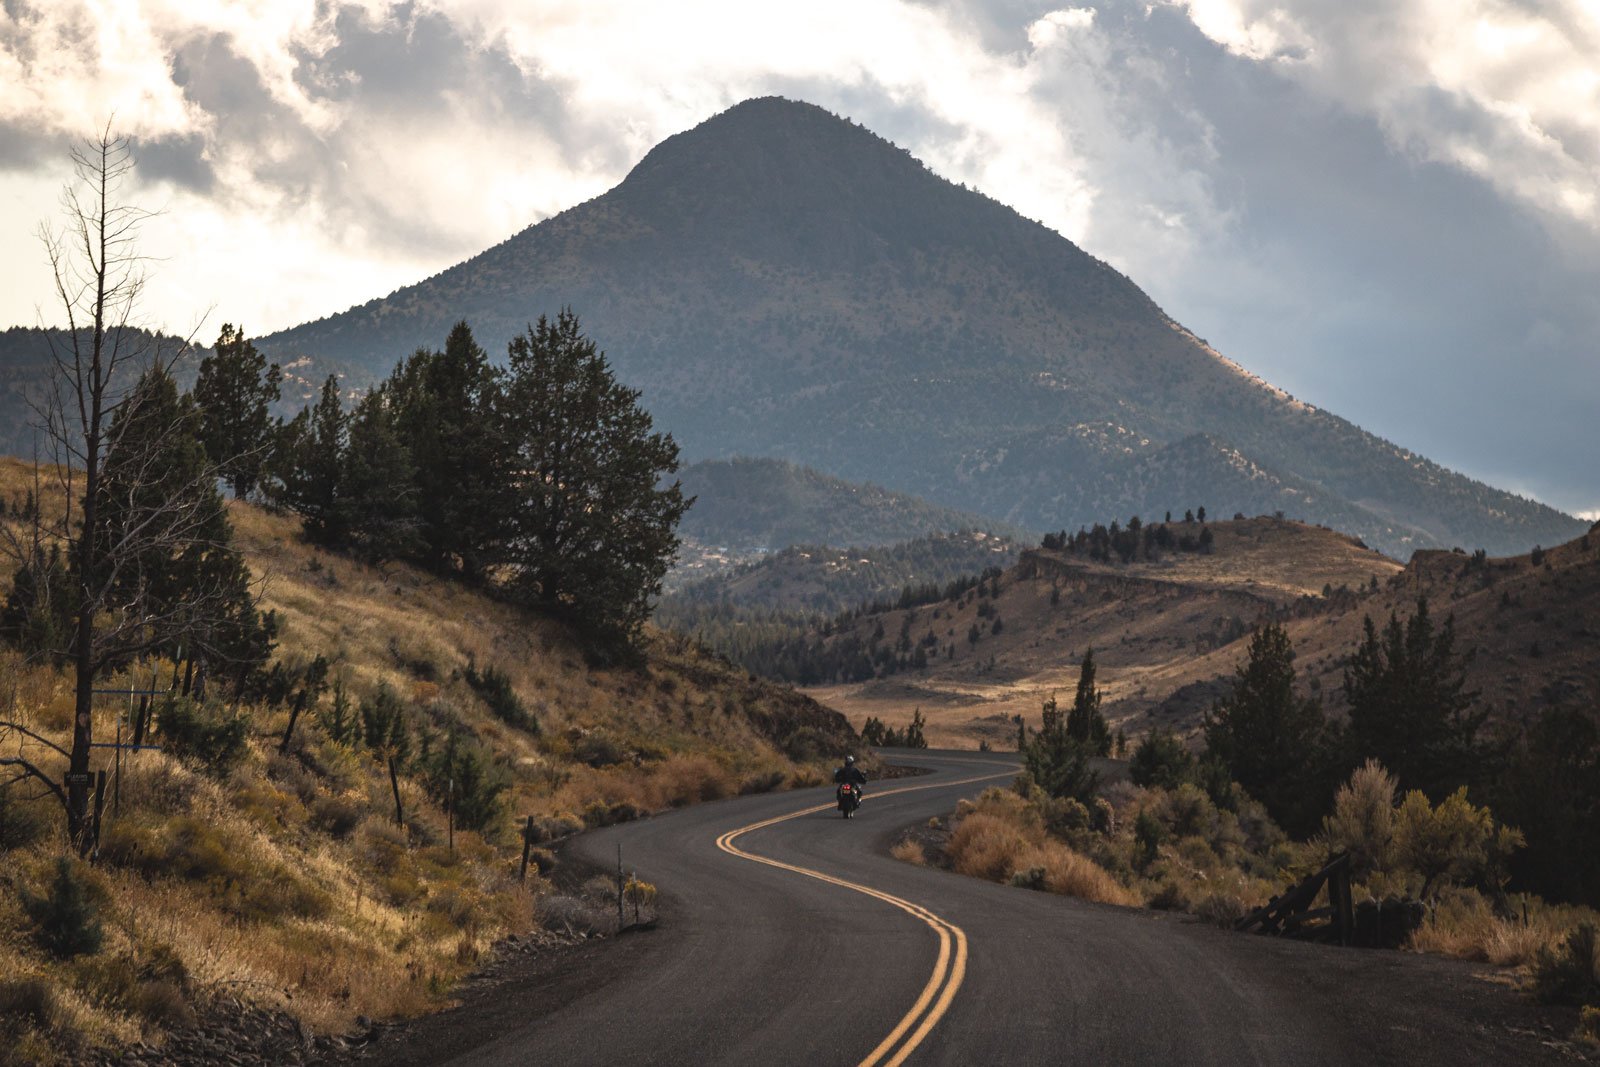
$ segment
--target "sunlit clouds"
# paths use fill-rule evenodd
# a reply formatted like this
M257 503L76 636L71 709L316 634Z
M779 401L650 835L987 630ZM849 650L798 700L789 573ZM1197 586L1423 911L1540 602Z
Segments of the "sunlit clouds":
M1600 505L1600 487L1565 459L1564 439L1600 398L1600 315L1579 303L1600 278L1600 14L1575 0L1519 6L1494 0L830 0L786 5L710 0L676 3L256 0L252 2L11 0L0 6L0 234L10 252L0 270L0 321L54 321L36 225L54 216L70 139L112 123L137 139L143 205L164 211L145 230L155 262L147 307L152 323L174 329L239 320L255 335L341 310L436 272L617 183L653 144L753 95L778 94L818 103L893 139L949 179L978 189L1057 230L1136 279L1172 314L1253 372L1438 459L1576 508ZM1473 431L1501 407L1538 403L1560 389L1505 448L1492 449ZM1426 387L1434 392L1426 414L1389 397Z

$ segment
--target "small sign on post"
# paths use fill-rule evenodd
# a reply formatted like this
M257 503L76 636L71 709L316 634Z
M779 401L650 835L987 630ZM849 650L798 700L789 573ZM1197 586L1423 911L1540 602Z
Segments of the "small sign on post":
M64 775L64 782L67 787L82 786L87 786L91 784L93 780L93 775L89 772L69 772Z

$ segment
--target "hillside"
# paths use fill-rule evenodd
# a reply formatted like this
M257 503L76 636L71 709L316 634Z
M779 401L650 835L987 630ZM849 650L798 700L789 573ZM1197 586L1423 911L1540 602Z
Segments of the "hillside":
M1282 622L1294 644L1301 687L1340 713L1343 661L1358 642L1366 615L1381 625L1393 611L1406 618L1425 594L1436 617L1455 616L1458 649L1477 650L1469 666L1469 684L1497 718L1526 719L1552 706L1592 706L1600 696L1600 661L1593 656L1600 615L1600 532L1532 556L1496 559L1449 552L1420 553L1404 567L1331 530L1273 519L1208 523L1215 539L1212 552L1171 553L1154 562L1101 563L1063 552L1030 550L997 581L950 600L862 617L843 630L809 636L810 647L827 651L817 662L849 663L857 650L892 643L899 632L937 652L923 669L880 670L869 680L822 682L807 691L861 723L871 714L898 726L918 707L929 717L931 742L1007 744L1014 735L1014 714L1036 721L1040 702L1054 692L1071 692L1084 650L1094 648L1108 719L1131 735L1157 724L1190 733L1243 660L1250 627L1267 618Z
M669 591L790 546L885 546L958 531L981 531L1004 538L1027 540L1029 536L1019 528L868 484L851 483L793 463L775 459L737 458L730 460L709 460L687 465L679 473L685 495L696 499L678 527L683 540L678 563L668 580ZM867 581L852 586L868 597L887 587ZM902 577L883 579L903 583L911 572L903 566L893 571ZM859 598L847 592L846 604Z
M843 548L805 544L795 545L718 575L687 583L661 600L656 622L663 627L681 629L697 610L723 608L732 610L805 616L831 615L870 601L898 596L905 587L940 586L994 567L1005 567L1015 562L1020 546L1015 542L976 531L932 535L893 545L864 548Z
M679 475L686 495L696 496L696 503L679 526L683 537L738 548L776 549L797 544L828 544L863 547L892 544L931 534L978 529L1015 538L1024 532L978 515L938 506L907 494L890 491L876 485L851 483L784 460L743 458L705 461L684 466Z
M155 741L167 751L129 754L105 827L99 864L84 874L106 931L102 952L59 963L38 948L19 902L24 892L41 893L65 847L53 802L0 788L0 1032L21 1062L84 1062L95 1048L154 1040L233 1001L295 1018L314 1034L346 1031L356 1017L389 1018L436 1008L504 935L543 937L533 916L551 907L580 908L538 873L550 856L536 848L534 872L525 886L516 880L521 828L531 816L536 842L673 806L818 779L818 769L855 740L844 719L803 696L759 680L653 631L642 667L595 671L565 628L406 566L369 567L302 543L295 521L236 503L230 515L267 608L281 623L276 664L291 670L323 654L350 702L344 710L326 693L303 715L285 752L278 749L289 718L284 704L245 703L243 746L226 765L181 755L179 726L157 711ZM0 716L62 744L72 711L70 678L0 647ZM364 707L385 685L399 698L411 738L397 782L405 817L397 826L390 778L360 734ZM451 835L433 758L451 743L481 760L455 780L458 815ZM0 459L0 496L10 512L30 484L29 467ZM176 677L174 664L144 663L103 682L112 689ZM8 756L22 751L54 775L62 766L42 745L0 728ZM110 696L97 711L96 739L110 739L127 700ZM11 579L0 572L0 603Z
M692 458L771 455L1034 529L1074 527L1113 514L1154 514L1203 505L1216 514L1277 512L1338 527L1402 559L1419 547L1484 547L1498 555L1571 539L1584 527L1569 516L1461 476L1294 398L1247 373L1175 322L1129 280L1058 235L990 199L936 177L910 155L855 124L810 105L771 98L748 101L658 145L612 191L529 228L462 264L368 304L265 338L262 346L283 361L333 362L373 379L419 345L438 346L453 323L464 316L492 352L535 317L570 304L628 383Z

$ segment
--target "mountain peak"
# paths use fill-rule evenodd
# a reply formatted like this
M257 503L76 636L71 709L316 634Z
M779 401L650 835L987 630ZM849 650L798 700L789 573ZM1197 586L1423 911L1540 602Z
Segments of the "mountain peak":
M691 460L742 454L775 456L1033 528L1059 528L1204 504L1215 514L1277 512L1333 524L1399 556L1425 544L1481 545L1499 553L1573 537L1577 521L1412 459L1333 415L1300 405L1224 360L1164 314L1135 284L1056 233L983 195L947 181L886 139L815 105L768 96L745 101L658 145L612 191L546 221L433 278L341 315L257 342L281 360L303 355L380 372L418 345L437 345L461 318L492 351L538 316L568 305Z

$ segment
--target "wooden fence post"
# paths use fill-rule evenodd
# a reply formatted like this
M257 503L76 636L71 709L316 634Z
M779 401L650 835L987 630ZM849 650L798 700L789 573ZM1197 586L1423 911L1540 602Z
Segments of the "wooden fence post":
M533 836L533 816L528 814L523 832L523 845L519 877L519 883L525 883L530 858L530 854Z

